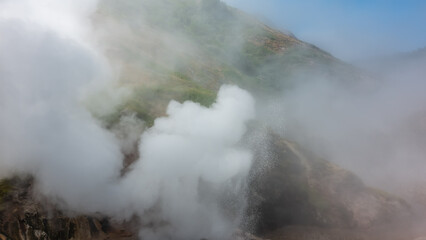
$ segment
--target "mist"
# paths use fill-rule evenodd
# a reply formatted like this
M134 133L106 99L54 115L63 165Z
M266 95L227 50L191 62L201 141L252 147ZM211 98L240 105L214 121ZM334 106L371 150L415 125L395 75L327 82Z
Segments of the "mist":
M255 14L260 19L285 32L291 32L298 38L314 44L341 59L353 62L355 71L332 77L322 74L328 71L327 67L321 66L315 70L309 67L296 70L291 79L283 74L276 76L276 81L283 83L290 81L277 96L263 96L259 102L259 117L284 137L296 141L322 158L332 161L356 173L368 184L397 194L411 200L414 193L424 192L421 186L425 181L426 164L424 147L425 143L425 129L424 122L426 110L425 86L425 38L419 23L424 22L424 4L416 1L404 3L373 1L368 3L354 2L339 3L334 1L272 1L264 2L228 0L228 4ZM355 79L351 78L358 74L362 77ZM274 68L266 66L266 72Z
M196 239L204 237L215 238L229 238L237 226L240 219L235 219L234 223L223 216L230 213L221 212L221 201L235 201L239 207L232 210L238 213L244 205L244 195L245 179L250 169L252 158L250 151L237 145L246 131L245 123L249 120L254 118L254 106L252 97L247 93L235 87L225 86L219 91L217 102L209 109L192 102L186 102L182 104L175 102L170 103L167 110L169 117L156 119L153 127L143 134L139 148L141 160L137 162L130 173L123 179L122 188L137 188L128 190L131 194L131 199L145 207L137 210L142 212L158 206L160 213L158 221L169 221L173 229L172 234L164 236L167 232L161 232L157 239L174 236L173 239ZM223 199L224 192L234 197L228 199ZM151 228L145 231L153 231Z
M314 151L317 155L334 162L354 172L370 185L382 188L394 193L402 194L407 197L407 192L414 192L414 186L420 185L425 182L424 172L426 172L424 127L423 123L426 111L426 98L423 92L426 88L424 67L426 63L423 58L410 61L400 59L386 64L382 63L370 64L368 71L370 75L364 73L367 80L356 83L345 84L345 76L338 82L312 75L307 79L306 74L301 74L306 81L295 85L291 90L283 92L282 96L266 102L262 114L265 120L286 138L292 139L308 149Z
M369 69L357 69L331 78L326 64L300 67L285 76L277 65L309 60L311 47L294 39L282 41L292 46L286 49L278 44L280 54L309 55L305 58L276 61L273 55L260 69L256 69L261 61L248 54L244 55L244 26L228 14L222 2L210 2L217 5L217 12L210 11L207 1L186 1L188 14L204 8L212 15L195 15L198 25L188 30L185 26L179 26L172 6L155 0L121 1L63 1L7 0L0 3L0 178L31 175L35 179L35 197L54 205L69 215L100 213L118 221L137 220L140 239L229 239L242 224L247 203L247 185L250 173L262 170L252 168L256 150L264 162L257 165L266 167L270 149L264 143L271 131L296 142L316 155L357 173L366 183L411 198L410 189L425 182L426 128L423 122L426 117L424 70L426 60L396 61L392 65L368 64ZM178 87L167 93L176 100L163 100L164 88L180 84L190 89L189 96L197 94L199 103L176 99L188 93ZM210 62L198 61L209 54L220 61L221 67L234 64L238 70L227 75L220 70L208 68ZM254 75L273 77L267 82L240 79L244 70ZM327 53L321 52L313 57L336 63L336 67L349 67ZM216 39L197 34L202 29L214 34L219 30L224 37ZM223 27L211 24L216 17L226 19ZM339 45L339 52L353 53L351 46ZM258 90L252 86L270 85L274 91ZM224 84L244 80L250 82L244 86ZM199 69L213 72L214 79L204 76ZM158 96L159 106L149 105ZM134 105L145 111L136 111Z
M118 68L112 67L96 44L97 38L87 33L92 29L86 25L89 15L93 13L96 2L83 3L68 1L64 5L49 1L38 2L34 1L5 1L1 3L0 39L0 104L2 114L0 118L0 174L2 178L29 174L35 177L36 198L46 199L71 215L80 213L87 214L101 212L120 221L143 215L143 223L156 228L141 228L140 236L146 239L175 239L228 238L238 227L245 201L244 196L245 180L251 165L251 152L239 143L246 130L245 124L254 117L254 100L249 93L235 86L222 86L218 92L216 102L208 108L189 101L182 103L171 101L167 109L166 116L156 119L152 127L145 131L144 122L131 115L121 117L119 123L108 129L94 116L113 111L126 95L120 88L114 90ZM136 149L139 156L126 166L125 158ZM221 209L232 202L238 206L227 212ZM97 109L97 113L90 112L87 107ZM99 94L106 98L102 101L98 99ZM229 200L224 196L233 196Z

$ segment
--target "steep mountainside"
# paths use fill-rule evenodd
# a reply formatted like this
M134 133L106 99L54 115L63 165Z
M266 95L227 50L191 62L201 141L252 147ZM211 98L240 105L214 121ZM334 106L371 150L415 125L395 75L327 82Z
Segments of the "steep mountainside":
M106 128L112 129L124 115L134 114L150 128L156 117L164 116L167 103L173 99L181 102L189 100L208 106L214 101L218 88L225 83L232 83L248 90L258 98L267 97L289 91L295 83L325 78L339 84L351 86L362 82L367 78L356 69L316 47L268 27L251 17L216 0L160 0L156 1L136 0L102 0L92 19L97 37L112 64L119 69L119 85L131 89L131 94L112 112L104 113L97 111L95 103L87 102L94 115L103 122ZM298 145L266 130L264 142L254 145L256 160L251 170L245 224L242 230L276 239L283 239L279 231L288 226L295 225L328 228L363 229L411 214L410 208L403 200L367 186L354 174L316 156ZM32 197L32 180L14 180L4 181L0 186L0 239L137 239L137 229L134 222L117 223L100 213L90 216L77 216L71 217L55 207ZM253 235L242 233L235 239L256 239ZM93 96L93 102L103 96Z
M410 207L401 199L376 189L365 186L361 180L352 173L334 164L319 158L296 144L272 134L267 138L268 146L267 150L264 149L257 153L259 159L257 163L262 164L268 163L265 167L253 166L253 170L262 169L257 173L253 173L250 185L248 214L258 214L255 225L258 232L263 233L275 230L283 226L296 225L309 225L340 228L367 228L375 225L393 221L398 217L410 216ZM265 154L270 157L265 159Z
M289 90L297 82L323 78L344 84L352 84L360 81L365 77L353 67L336 59L327 53L309 44L270 28L253 18L216 0L151 1L141 0L128 0L122 1L104 0L93 18L100 40L110 58L121 70L120 78L122 83L132 88L134 96L126 103L120 106L116 113L125 112L136 112L137 116L149 123L158 115L163 115L166 104L172 99L181 101L190 100L206 105L211 104L220 85L226 83L232 83L249 90L253 94L260 96L268 96ZM118 120L118 115L104 116L110 124ZM156 101L150 101L154 96Z

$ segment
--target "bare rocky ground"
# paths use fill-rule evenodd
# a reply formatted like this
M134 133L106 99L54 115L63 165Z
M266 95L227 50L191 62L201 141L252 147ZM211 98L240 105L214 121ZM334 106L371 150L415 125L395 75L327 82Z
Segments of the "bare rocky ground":
M136 229L133 223L118 223L100 215L86 216L77 216L69 217L48 203L40 200L34 200L32 192L33 179L29 178L24 180L20 179L14 179L10 182L12 189L8 194L1 199L0 210L0 240L16 240L20 239L31 240L64 239L93 239L97 240L104 239L130 240L137 239Z
M255 235L239 230L234 235L234 240L406 240L424 240L426 236L426 221L424 211L418 211L416 206L408 204L403 200L391 195L364 185L361 180L349 172L324 160L316 159L296 144L272 135L270 138L268 167L253 166L263 170L251 172L254 176L250 182L248 216L252 215L254 219L251 230ZM140 221L136 218L128 222L117 222L100 214L80 216L70 213L64 213L46 200L33 197L33 180L29 178L24 180L20 179L9 180L10 189L0 199L0 240L17 239L39 240L46 239L110 239L127 240L138 239L138 228ZM260 151L258 157L265 155Z
M131 221L123 222L118 222L111 219L100 214L88 215L76 215L72 217L73 213L65 213L60 211L53 205L40 199L34 199L33 194L33 178L21 179L16 178L8 181L12 189L1 199L0 206L0 240L86 240L90 239L99 240L134 240L139 239L138 234L140 223L139 219L135 217ZM251 234L237 229L232 240L263 240Z
M54 206L34 200L32 196L32 179L23 180L12 179L13 189L3 198L0 210L0 240L26 239L30 240L55 239L108 239L129 240L138 239L138 220L122 223L116 222L100 215L67 217L63 212L56 210ZM353 228L340 228L296 225L289 225L263 234L259 237L237 229L233 240L349 240L426 240L426 220L421 218L424 212L419 212L409 219L400 219L383 224L377 224L371 227Z
M297 226L288 226L263 236L267 239L280 240L421 240L426 239L426 222L424 219L422 222L411 220L407 220L406 222L400 221L396 223L362 229L350 229L328 228Z

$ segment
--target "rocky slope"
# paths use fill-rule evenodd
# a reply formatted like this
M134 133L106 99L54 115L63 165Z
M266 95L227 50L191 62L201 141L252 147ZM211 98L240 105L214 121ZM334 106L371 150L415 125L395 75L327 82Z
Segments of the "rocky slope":
M293 142L281 138L275 135L271 135L268 140L269 144L266 153L261 151L257 153L260 160L253 167L253 177L250 182L248 216L252 216L256 232L261 234L275 231L284 226L300 225L309 226L317 226L327 228L364 229L398 220L411 216L411 209L405 201L382 191L368 187L354 174L330 162L316 157ZM269 156L266 160L267 164L265 165L265 153Z
M117 121L122 113L133 112L150 125L156 116L163 115L165 107L171 99L180 101L191 100L207 106L213 102L218 88L225 83L235 84L248 90L259 98L279 94L283 91L288 91L297 83L325 78L341 84L361 83L366 78L360 71L312 45L301 41L292 36L270 28L250 16L228 6L217 0L188 0L174 1L126 0L122 1L112 0L103 0L92 18L98 38L111 62L120 69L120 83L132 89L132 97L117 108L113 115L99 116L110 125Z
M99 240L103 239L126 240L134 240L138 239L139 221L136 217L129 221L123 222L114 220L101 214L83 215L78 216L74 214L61 212L54 205L50 205L48 200L35 199L33 189L34 179L29 178L16 178L2 182L2 186L8 185L8 190L2 192L2 196L0 204L0 240L52 240L60 239L81 240L92 239ZM237 229L234 234L232 240L264 240L242 230Z
M104 114L96 111L96 105L88 104L94 115L104 123L106 128L113 128L122 115L134 114L150 127L156 117L164 115L166 104L173 99L180 101L191 100L207 106L213 102L218 88L222 83L233 83L247 89L257 97L268 96L291 90L295 82L306 81L315 76L350 85L361 82L365 78L359 71L315 47L264 25L256 20L215 0L164 0L158 1L136 0L103 0L92 18L99 40L111 62L120 67L119 84L132 90L131 96L112 113ZM291 225L312 226L326 228L343 228L358 229L380 224L396 217L410 215L410 208L404 201L380 191L365 186L360 179L353 174L325 160L319 159L293 142L283 139L272 133L267 133L266 142L254 147L257 159L251 171L249 186L245 230L274 239L286 239L281 232ZM50 204L47 199L34 198L31 180L15 180L2 184L0 211L0 239L137 239L137 225L133 222L119 223L99 214L91 216L74 216L70 213L65 213ZM252 235L241 232L234 237L238 239L257 239Z
M296 143L290 142L271 133L267 138L266 147L258 148L256 153L257 159L252 169L252 177L249 183L248 204L245 224L242 228L268 239L313 239L305 236L314 236L323 235L332 237L327 239L337 239L344 233L350 233L354 236L365 236L358 239L375 239L373 233L363 233L367 230L385 224L392 224L400 219L411 216L410 207L402 200L383 192L365 186L360 179L353 174L325 160L319 159L299 147ZM137 239L137 219L126 223L116 222L100 214L95 214L91 216L76 216L70 217L45 201L35 198L32 192L33 179L25 180L14 179L7 183L10 187L3 197L0 212L0 235L5 239ZM236 239L258 239L252 235L241 232L236 235ZM291 238L291 236L300 236L297 238Z
M50 204L48 200L37 199L33 192L33 186L34 180L30 178L23 179L15 178L3 183L9 185L9 190L3 194L0 207L0 239L8 239L15 240L20 239L31 240L64 239L137 239L137 232L132 223L117 223L110 219L100 214L96 214L84 216L76 216L71 213L66 214Z

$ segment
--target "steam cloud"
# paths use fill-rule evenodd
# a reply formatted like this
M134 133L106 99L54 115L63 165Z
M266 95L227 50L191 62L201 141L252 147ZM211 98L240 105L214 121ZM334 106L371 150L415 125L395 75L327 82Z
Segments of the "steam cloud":
M175 102L170 103L167 112L170 117L157 119L154 126L143 134L139 148L142 157L140 161L136 163L132 172L128 174L122 183L122 188L134 188L128 190L132 195L133 200L142 204L142 209L146 210L152 207L161 199L159 204L164 220L171 222L178 236L187 239L208 237L225 238L224 233L231 234L235 225L225 219L220 211L220 205L222 191L228 191L233 194L240 193L244 186L244 180L251 166L251 153L236 146L245 132L245 123L254 117L254 107L253 100L249 94L235 87L223 86L219 92L217 102L209 109L192 102L186 102L182 104ZM136 187L133 183L140 183ZM205 184L200 185L200 181Z
M135 214L142 217L143 224L157 227L142 229L141 236L148 239L196 239L207 238L226 239L237 225L244 203L244 181L251 165L252 154L239 144L246 130L245 124L254 117L254 100L248 93L234 86L222 86L216 102L209 109L192 102L170 102L167 111L168 116L156 120L153 127L144 131L144 123L132 116L125 116L109 131L102 126L85 107L93 92L106 91L110 96L90 110L108 112L121 100L123 93L111 91L115 76L114 70L95 46L87 18L96 8L97 1L2 0L0 6L0 177L9 177L19 173L35 175L37 191L65 209L82 213L101 212L120 219L128 219ZM421 64L398 74L386 69L385 81L375 87L375 91L357 91L314 76L269 102L261 104L263 120L286 137L298 141L318 154L343 165L375 184L388 183L389 176L398 179L424 180L425 162L424 137L419 131L426 131L416 119L423 119L425 112L424 82ZM146 45L162 42L167 48L154 53L167 59L172 65L181 52L193 52L184 36L176 37L179 41L171 41L170 34L157 32L148 28L145 41ZM122 174L124 156L132 153L136 147L139 151L140 158ZM112 24L108 30L129 32Z
M424 90L426 86L424 82L424 61L409 62L405 67L406 61L396 62L397 69L383 68L373 68L381 74L381 80L371 79L350 86L314 76L307 82L298 84L291 90L263 105L267 106L261 115L266 116L265 121L286 137L295 140L324 158L335 162L348 169L353 171L369 184L401 195L401 190L406 190L414 184L425 182L424 173L426 168L424 144L426 143L424 136L426 130L423 123L426 111ZM276 102L283 103L277 106Z
M239 142L246 130L245 123L254 117L254 100L248 93L235 86L223 86L219 91L217 100L210 109L191 102L182 103L170 102L167 112L168 116L156 120L154 126L141 135L139 146L140 157L124 176L119 175L123 165L123 157L140 138L133 133L141 133L144 125L130 116L124 118L120 121L131 129L118 125L110 132L102 127L85 108L84 100L94 91L102 89L111 84L112 74L105 60L93 46L82 21L93 9L97 2L84 2L65 1L65 6L54 1L2 1L0 5L0 87L0 177L8 177L18 174L30 174L35 176L37 191L66 209L83 213L103 212L120 219L128 218L135 214L143 216L142 221L157 224L161 230L151 229L142 231L141 235L147 239L199 239L205 237L223 238L230 235L238 223L238 217L232 217L221 210L228 200L225 195L244 196L244 181L251 164L251 153L239 146ZM244 206L244 199L240 199L239 205ZM26 16L19 9L28 11ZM235 207L234 212L242 210Z

